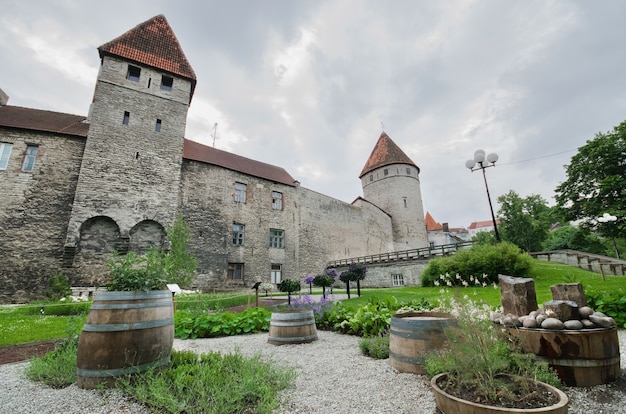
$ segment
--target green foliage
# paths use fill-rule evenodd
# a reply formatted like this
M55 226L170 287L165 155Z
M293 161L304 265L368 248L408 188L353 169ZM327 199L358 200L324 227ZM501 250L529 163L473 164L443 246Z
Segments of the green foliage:
M150 371L141 375L130 376L118 380L116 386L135 400L148 406L153 412L166 413L202 413L211 414L234 413L271 413L279 404L279 392L295 385L295 373L293 369L275 365L262 360L260 355L247 358L238 353L222 355L218 353L210 353L199 355L189 352L173 351L170 365L164 369Z
M182 339L188 339L205 338L235 335L268 331L271 317L271 312L263 308L249 308L240 313L222 312L209 314L187 311L177 311L175 315L175 336Z
M619 220L612 224L606 224L600 227L601 233L610 237L610 229L614 228L616 237L626 237L626 176L623 171L626 164L626 121L606 133L597 133L593 139L586 142L571 159L570 163L566 168L567 179L556 187L555 191L557 204L565 214L568 220L588 220L601 216L605 213L613 214Z
M359 342L359 347L363 355L371 357L377 359L385 359L389 358L389 335L387 332L386 334L362 338Z
M52 300L56 300L70 296L72 292L67 276L63 274L58 274L48 279L48 283L49 287L46 291L45 294L47 298Z
M507 194L497 197L501 207L498 212L499 228L502 240L508 241L516 245L520 248L528 252L537 251L541 250L542 243L547 236L549 229L552 224L549 208L546 201L539 195L531 195L525 198L521 198L515 191L511 190Z
M388 296L383 299L376 297L369 298L368 303L358 306L355 310L347 308L342 302L336 303L328 310L324 314L322 318L316 320L318 328L330 330L343 333L366 337L383 335L389 330L390 326L391 316L399 310L423 310L433 308L428 302L415 300L408 302L401 302L392 296Z
M194 278L196 266L196 259L189 251L189 227L184 224L181 214L167 232L170 245L169 251L154 247L141 255L132 252L122 255L116 253L108 263L110 271L110 283L106 284L109 291L145 291L165 289L167 283L175 283L182 287L188 286Z
M498 283L498 274L521 277L527 275L531 267L532 259L528 254L520 252L518 247L508 242L502 242L495 245L474 245L470 248L461 250L450 256L432 259L422 274L422 286L434 286L435 281L445 274L454 275L459 274L464 280L468 280L471 276L487 275L488 283Z
M497 242L494 231L480 231L473 236L471 240L477 245L495 245Z
M521 354L510 343L506 342L493 323L487 318L476 317L476 313L469 310L461 310L457 325L446 328L447 345L426 355L424 368L430 377L444 372L449 373L445 388L449 393L451 389L461 389L472 390L477 401L487 401L498 402L505 398L511 398L512 394L509 381L503 378L502 374L515 375L525 379L535 379L539 378L553 386L561 385L557 375L551 371L546 363L539 362L534 356ZM526 380L522 380L522 386L530 386Z
M366 275L367 271L367 267L362 263L358 263L353 262L349 266L347 270L343 271L340 276L340 280L344 283L350 281L359 281L364 279Z
M288 279L286 279L277 285L278 289L282 292L290 293L294 292L302 290L301 289L301 285L299 281Z
M333 284L335 280L330 276L326 274L321 274L314 277L312 282L315 286L324 288L329 287Z
M197 258L189 251L189 246L191 242L190 230L183 220L182 215L179 214L172 226L167 232L169 243L169 251L163 258L167 276L167 280L171 283L177 283L181 288L185 288L189 286L194 278L197 265Z
M600 291L590 291L586 292L586 298L589 306L596 311L601 312L611 317L615 320L618 327L626 328L626 293L624 289L617 289L619 290L608 291L604 290Z
M547 251L553 250L568 249L576 250L589 253L598 254L605 254L606 248L594 233L587 228L564 225L557 228L550 232L542 245L542 250Z
M37 381L42 382L53 388L64 388L72 384L76 381L76 362L79 336L82 325L83 324L71 319L66 338L58 343L54 350L42 356L33 358L25 371L26 376L33 381Z

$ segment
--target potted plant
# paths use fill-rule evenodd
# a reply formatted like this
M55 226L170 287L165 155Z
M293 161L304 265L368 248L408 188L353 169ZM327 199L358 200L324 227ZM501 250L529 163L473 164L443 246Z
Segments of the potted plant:
M189 236L187 227L180 216L167 233L170 247L169 251L156 247L141 255L133 252L123 255L116 254L109 262L110 278L106 292L97 292L79 340L77 356L77 386L88 389L103 385L112 385L119 376L140 372L169 363L173 343L174 329L172 292L166 288L169 283L185 287L190 284L195 273L196 260L188 251Z
M547 364L537 361L532 355L520 353L513 342L507 341L506 337L497 331L497 327L486 317L478 317L477 313L463 309L456 324L446 328L445 333L449 342L445 348L428 353L425 358L425 369L431 380L438 409L444 414L483 413L538 413L567 414L569 398L557 388L560 383L557 375L548 368Z
M277 284L278 289L282 292L286 292L288 295L288 303L290 306L291 302L291 293L293 292L300 291L301 289L301 285L299 281L288 279L284 279L281 283Z

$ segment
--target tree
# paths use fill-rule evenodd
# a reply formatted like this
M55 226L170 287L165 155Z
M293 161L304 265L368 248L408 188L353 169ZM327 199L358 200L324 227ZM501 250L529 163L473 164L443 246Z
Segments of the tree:
M595 218L599 217L606 213L610 213L618 218L612 229L616 237L624 236L626 228L626 120L612 130L606 133L597 133L594 138L578 149L578 153L572 157L570 164L566 166L566 180L557 186L555 198L558 206L567 214L567 220L583 220L583 225L590 226ZM610 229L608 224L599 229L603 235L608 236Z
M605 254L606 248L593 232L586 228L576 227L569 225L564 225L557 228L550 232L543 244L543 250L547 251L552 250L570 249L595 254Z
M513 243L522 249L528 252L541 250L542 243L546 238L551 225L550 214L551 211L546 202L540 195L531 195L525 198L521 198L515 191L512 190L497 199L501 206L498 212L499 227L502 239Z

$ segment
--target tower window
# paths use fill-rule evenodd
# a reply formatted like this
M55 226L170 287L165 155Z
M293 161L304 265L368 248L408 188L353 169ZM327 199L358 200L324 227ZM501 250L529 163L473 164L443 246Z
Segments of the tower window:
M22 169L23 172L32 172L34 168L36 157L38 150L38 146L34 145L28 145L27 148L25 157L23 162Z
M388 174L388 169L384 169L384 176L387 176Z
M162 77L161 84L161 89L167 91L171 91L173 86L173 78L168 76L163 75Z
M12 144L8 143L1 143L0 141L0 170L4 170L7 168L10 155L12 148Z
M161 119L157 119L156 121L155 128L155 132L160 132L161 130L162 123Z
M411 170L410 168L406 168L406 173L407 175L411 175Z
M373 174L370 174L369 179L371 183L373 180Z
M406 208L408 207L407 202L407 198L405 197L404 196L403 201L404 207Z
M123 120L123 125L129 125L130 114L127 110L126 112L125 110Z
M126 78L131 81L134 82L139 82L141 70L140 68L130 65L129 64Z

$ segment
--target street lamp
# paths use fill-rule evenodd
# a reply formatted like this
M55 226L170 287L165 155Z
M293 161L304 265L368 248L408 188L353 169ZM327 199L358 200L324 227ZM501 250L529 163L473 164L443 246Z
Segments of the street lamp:
M497 242L501 242L500 238L490 196L486 178L485 169L489 167L495 167L495 164L498 159L498 155L495 153L491 153L486 156L484 150L479 149L475 151L473 159L466 161L465 166L472 172L479 170L482 170L486 190L493 223L495 235Z
M596 219L601 223L613 223L617 221L617 217L609 214L608 213L605 213L600 217ZM618 250L614 235L613 226L612 224L609 227L617 258L618 259L620 259L619 250Z

